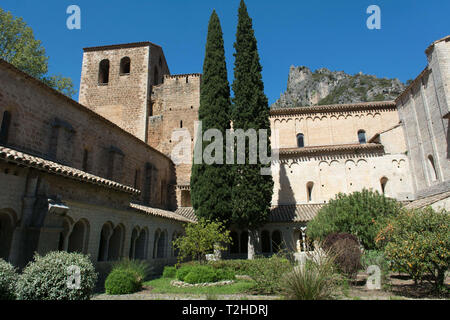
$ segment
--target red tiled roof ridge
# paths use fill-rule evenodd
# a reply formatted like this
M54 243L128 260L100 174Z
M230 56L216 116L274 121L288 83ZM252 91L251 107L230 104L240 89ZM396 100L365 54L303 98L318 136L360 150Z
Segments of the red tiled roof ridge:
M361 102L357 103L345 104L320 105L312 106L301 106L286 108L270 108L270 115L288 114L297 113L311 113L329 111L329 112L338 111L345 111L350 110L352 111L361 109L365 110L373 108L377 109L380 108L391 108L396 107L395 101L388 100L390 101Z
M339 151L344 150L367 149L383 149L384 147L383 145L376 143L368 143L364 144L354 143L352 144L331 145L315 146L309 146L301 148L296 147L290 148L280 148L279 151L280 154L285 154L306 153L311 153L319 151Z
M184 222L196 223L196 221L185 216L181 215L176 212L166 210L157 208L149 207L141 204L135 203L130 203L130 208L156 216L167 218Z
M79 181L83 181L97 185L109 187L113 189L133 194L140 194L140 191L131 187L121 184L117 182L100 177L75 168L64 165L19 151L8 147L0 146L0 158L8 162L12 162L44 171L48 173L58 175Z

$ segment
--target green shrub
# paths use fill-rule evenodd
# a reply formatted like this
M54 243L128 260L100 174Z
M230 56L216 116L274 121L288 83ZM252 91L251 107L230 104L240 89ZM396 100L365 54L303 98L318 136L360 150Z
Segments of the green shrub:
M309 255L304 264L296 267L290 272L285 275L282 280L282 294L286 299L297 300L322 300L335 298L339 292L339 288L342 282L341 277L336 272L334 265L334 258L333 254L318 253L317 251L315 256Z
M105 282L105 289L107 294L111 295L130 294L139 291L141 287L141 284L136 277L136 272L130 269L115 269L110 272Z
M229 269L234 270L235 274L244 275L249 275L250 273L250 267L252 263L252 260L248 260L236 259L234 260L224 260L210 261L209 260L208 265L210 265L216 269Z
M429 207L421 210L403 211L396 217L389 220L387 226L381 229L376 240L381 247L385 246L384 250L386 258L390 261L392 270L395 271L408 273L416 282L424 279L427 274L431 276L433 282L436 290L440 290L444 288L445 273L449 268L450 264L450 216L448 212L444 210L438 212Z
M162 278L176 278L176 271L177 273L176 267L172 266L168 266L164 267Z
M19 277L17 284L17 298L21 300L88 300L91 296L97 280L97 274L88 256L78 253L56 252L51 252L43 257L36 254L33 261L28 264ZM70 286L68 285L70 266L75 266L79 268L80 272L80 285L79 289Z
M277 293L281 291L281 279L287 272L292 270L293 266L292 262L286 258L280 255L274 255L269 258L260 257L255 259L251 261L249 268L249 276L255 281L254 292L262 294L270 294Z
M233 280L237 277L235 277L235 273L232 269L226 268L224 269L217 269L215 270L216 274L216 281Z
M18 279L18 275L14 267L9 263L2 259L0 259L0 300L15 300L15 289L16 283Z
M176 271L176 278L180 281L185 281L185 278L193 268L197 267L196 266L190 265L186 265L181 267Z
M323 241L328 234L339 232L343 232L352 234L356 236L365 249L371 250L376 248L374 240L381 225L385 225L386 219L397 215L401 208L400 203L393 199L388 198L376 192L369 191L364 189L362 192L356 192L347 195L341 193L337 195L335 199L330 200L329 203L322 207L314 219L308 223L307 234L308 237L315 240Z
M116 263L112 266L112 270L129 270L135 273L137 281L142 284L145 280L149 280L148 279L151 274L153 269L149 264L147 261L141 260L131 260L126 258Z
M208 266L196 266L191 269L189 273L185 276L184 281L191 284L204 283L215 282L217 281L216 274L215 270L212 267Z

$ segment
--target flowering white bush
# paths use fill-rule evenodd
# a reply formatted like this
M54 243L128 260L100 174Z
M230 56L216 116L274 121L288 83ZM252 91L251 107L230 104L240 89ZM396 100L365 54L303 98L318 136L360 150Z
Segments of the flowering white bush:
M51 252L43 257L36 254L34 258L34 262L30 262L23 271L19 278L16 289L17 299L24 300L88 300L91 296L97 280L97 274L91 261L88 256L78 253L56 252Z
M0 259L0 300L11 300L15 299L15 286L18 278L18 274L16 272L15 268L9 263L2 259Z

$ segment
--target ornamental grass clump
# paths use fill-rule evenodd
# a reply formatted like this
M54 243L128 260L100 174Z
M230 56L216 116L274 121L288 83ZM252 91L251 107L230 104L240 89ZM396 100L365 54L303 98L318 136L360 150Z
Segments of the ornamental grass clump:
M335 255L331 252L318 251L308 254L306 262L298 266L284 276L281 283L283 289L282 294L286 299L293 300L326 300L336 298L340 291L341 284L343 283L343 279L339 274L335 266Z

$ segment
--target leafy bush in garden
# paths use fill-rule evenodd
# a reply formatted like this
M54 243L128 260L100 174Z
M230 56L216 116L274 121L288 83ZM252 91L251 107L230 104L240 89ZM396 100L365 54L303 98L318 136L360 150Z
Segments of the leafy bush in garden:
M179 250L178 260L182 261L187 258L191 257L199 262L203 263L206 262L206 254L213 252L215 250L226 250L226 245L231 243L231 237L229 236L229 232L221 222L209 221L203 219L199 219L198 223L187 224L185 228L185 235L176 239L173 243L174 248Z
M339 270L344 274L353 280L355 278L357 273L361 266L360 259L361 261L361 252L359 243L353 239L349 238L345 238L336 241L331 245L330 250L335 256L335 262Z
M339 194L327 204L322 207L316 217L308 223L307 236L312 239L322 241L331 233L349 233L356 236L365 249L371 250L376 248L374 240L380 227L385 224L386 219L395 216L399 213L401 207L400 203L393 199L388 198L381 194L364 189L360 192L355 192L351 194Z
M34 261L29 263L23 271L19 278L16 291L18 299L23 300L88 300L91 296L97 280L97 274L91 261L88 256L78 253L70 253L62 252L51 252L43 257L36 254L34 257ZM71 270L72 266L76 266L80 270L79 284L79 288L76 287L76 281L68 283L70 279L69 275L75 275Z
M105 282L105 289L107 294L111 295L130 294L139 291L141 287L141 282L139 282L136 276L136 272L130 269L122 269L118 268L112 270L108 276Z
M338 294L342 279L335 268L334 255L330 252L317 251L313 254L309 254L307 259L304 264L296 267L290 272L286 273L282 279L282 293L285 298L293 300L322 300L335 298Z
M250 273L250 267L252 263L253 260L252 260L233 259L235 260L225 260L209 261L208 264L212 266L216 269L229 269L234 270L235 274L244 275L249 275Z
M392 271L407 272L415 281L423 280L425 275L430 275L437 291L444 287L445 273L449 268L450 264L450 216L448 212L444 210L438 212L429 207L421 210L402 211L398 216L389 220L386 226L379 231L376 241L381 247L385 246L384 250L386 258L390 261Z
M0 300L15 300L15 289L16 283L18 279L18 275L14 267L9 263L2 259L0 259Z
M189 274L192 269L196 267L197 266L189 265L185 265L181 267L176 271L176 278L181 281L185 281L185 277Z
M131 271L135 273L136 279L139 283L143 284L143 281L147 280L150 275L151 274L153 269L149 264L147 261L141 260L131 260L126 258L116 263L112 266L112 270L127 270Z
M176 276L176 271L177 273L176 267L172 266L168 266L164 267L162 278L175 278Z
M383 251L373 250L368 250L363 253L363 254L361 258L361 266L364 271L366 271L369 266L374 265L378 266L380 268L381 274L381 278L382 284L387 284L388 280L390 265L388 260L386 259Z
M215 270L216 274L216 281L230 280L234 280L236 277L235 278L235 273L233 270L229 269L217 269Z
M177 278L178 280L193 284L195 283L199 283L216 282L224 280L231 280L235 279L235 274L233 270L229 269L216 269L209 265L185 265L177 270Z
M333 234L329 234L321 244L321 247L325 250L329 250L337 241L345 239L348 239L354 242L359 244L357 237L351 234L345 233L331 233Z
M260 257L255 259L251 261L249 268L249 276L256 282L254 289L255 292L263 294L268 294L279 293L282 288L281 279L285 274L293 269L293 263L289 260L281 255L274 255L269 258Z
M191 284L202 283L216 282L216 273L214 269L212 267L208 266L199 266L191 268L190 272L184 277L184 281Z

